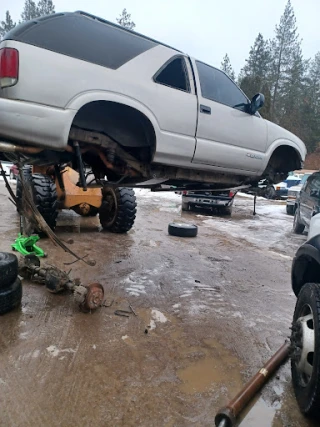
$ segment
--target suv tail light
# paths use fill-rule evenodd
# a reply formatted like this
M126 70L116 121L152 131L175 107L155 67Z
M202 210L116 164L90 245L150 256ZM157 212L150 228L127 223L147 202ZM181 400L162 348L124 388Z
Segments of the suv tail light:
M234 197L235 193L231 191L230 190L229 195L230 198Z
M19 53L16 49L10 48L2 48L0 51L0 88L4 88L15 85L18 81L19 63Z

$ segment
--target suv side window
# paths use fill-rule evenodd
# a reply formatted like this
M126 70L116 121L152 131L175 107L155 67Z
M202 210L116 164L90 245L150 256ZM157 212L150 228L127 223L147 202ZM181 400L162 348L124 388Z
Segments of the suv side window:
M184 57L177 57L172 60L161 68L155 76L153 80L157 83L165 85L175 89L181 90L186 92L190 92L190 84Z
M199 61L196 61L200 81L202 96L205 98L221 103L230 107L237 108L243 111L246 111L246 105L249 103L247 98L232 80L222 71L207 65Z

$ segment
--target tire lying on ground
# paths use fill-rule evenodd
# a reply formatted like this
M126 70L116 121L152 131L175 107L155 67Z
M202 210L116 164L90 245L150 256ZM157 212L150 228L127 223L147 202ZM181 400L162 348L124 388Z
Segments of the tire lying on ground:
M304 415L320 419L320 284L310 283L306 283L299 293L293 318L291 341L292 350L291 357L291 365L292 379L295 395L301 411Z
M20 305L22 297L22 289L21 280L17 277L13 282L13 283L6 287L0 289L0 314L4 314L12 310Z
M174 223L170 223L168 226L168 233L173 236L184 237L196 237L198 232L198 228L197 226L192 224Z
M18 262L17 258L14 254L2 252L0 252L0 290L7 287L13 283L13 282L16 278L18 274Z

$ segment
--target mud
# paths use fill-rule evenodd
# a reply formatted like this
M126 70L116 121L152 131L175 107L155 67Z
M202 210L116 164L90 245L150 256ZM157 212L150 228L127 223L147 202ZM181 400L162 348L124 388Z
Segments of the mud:
M48 293L44 287L24 281L22 307L0 318L0 426L7 426L185 426L212 426L216 411L233 397L245 383L281 345L289 333L295 300L290 285L290 268L293 254L306 237L291 235L292 218L282 214L283 204L258 201L256 218L252 216L253 204L251 198L239 197L236 201L233 217L207 217L206 212L180 213L180 198L176 195L154 194L138 191L138 213L135 227L126 235L114 235L100 231L98 218L82 218L71 212L62 212L59 218L57 233L77 254L97 260L93 268L79 262L72 266L72 277L80 277L83 284L99 281L105 289L106 306L90 314L81 313L70 293L55 295ZM292 390L289 365L286 364L250 406L239 425L247 427L287 427L316 426L300 414ZM7 198L4 186L0 183L1 205L0 250L8 251L19 230L19 219ZM168 236L167 227L172 220L182 220L199 225L198 238L184 239ZM48 254L47 262L69 270L63 263L73 261L72 256L55 247L48 240L42 239L39 244ZM115 316L115 310L127 310L130 304L134 311L126 317Z

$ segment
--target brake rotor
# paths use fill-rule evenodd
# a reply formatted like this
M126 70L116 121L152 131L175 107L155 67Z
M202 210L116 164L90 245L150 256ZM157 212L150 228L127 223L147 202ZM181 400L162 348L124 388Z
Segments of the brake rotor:
M104 299L104 290L101 284L97 283L93 283L87 286L86 285L87 291L87 293L84 300L80 305L81 309L86 312L97 309L97 308L101 307Z

